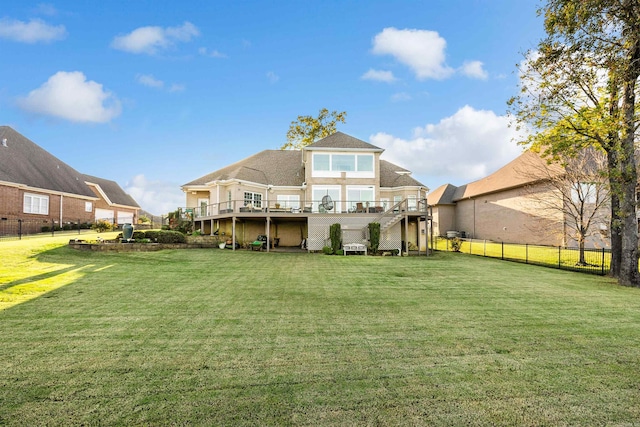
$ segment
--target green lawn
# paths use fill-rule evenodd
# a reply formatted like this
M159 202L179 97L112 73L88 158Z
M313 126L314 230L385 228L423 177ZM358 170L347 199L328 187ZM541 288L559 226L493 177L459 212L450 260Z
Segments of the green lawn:
M0 242L0 309L0 425L442 425L626 425L637 425L640 418L640 289L620 287L605 278L461 254L439 253L431 257L370 257L272 253L211 249L118 254L76 252L61 245L65 240L35 239L21 242Z

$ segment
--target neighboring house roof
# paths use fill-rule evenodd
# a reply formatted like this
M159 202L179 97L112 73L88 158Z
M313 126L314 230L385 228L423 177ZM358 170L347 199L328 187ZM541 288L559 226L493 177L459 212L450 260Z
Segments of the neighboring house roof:
M139 208L139 206L133 198L128 194L114 181L88 175L83 175L84 179L87 184L97 184L105 195L109 204L114 204Z
M85 183L83 175L42 148L8 126L0 126L0 181L20 184L34 188L95 198L96 196Z
M451 184L444 184L434 190L428 194L428 201L429 205L434 205L454 204L453 198L457 189L457 187Z
M453 197L454 202L459 200L519 187L539 181L549 177L549 173L554 174L562 173L563 169L558 165L553 164L549 165L546 161L537 154L530 151L526 151L515 159L492 174L477 181L458 187L457 188Z
M335 133L311 144L303 149L314 149L318 148L325 149L359 149L366 150L383 151L383 149L341 132L335 132Z
M213 181L221 181L234 179L258 183L266 185L287 186L301 186L305 179L304 170L302 164L302 155L301 151L293 150L265 150L233 164L201 177L184 185L184 186L197 185L204 185Z
M391 188L409 186L415 186L426 187L426 186L410 176L410 171L384 160L380 160L380 187Z

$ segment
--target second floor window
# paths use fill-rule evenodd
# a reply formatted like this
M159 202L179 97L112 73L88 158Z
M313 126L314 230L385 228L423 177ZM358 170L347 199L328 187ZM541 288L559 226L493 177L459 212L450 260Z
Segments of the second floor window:
M344 172L367 173L373 173L374 169L374 158L373 154L343 154L333 153L329 154L321 153L317 153L313 155L313 170L316 176L323 176L323 173L337 173Z

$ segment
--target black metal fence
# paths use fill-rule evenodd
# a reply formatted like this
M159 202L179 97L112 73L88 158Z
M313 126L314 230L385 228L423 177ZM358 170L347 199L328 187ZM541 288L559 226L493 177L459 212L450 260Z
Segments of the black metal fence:
M610 267L610 250L603 248L596 249L586 248L582 251L578 248L506 243L483 240L465 239L456 239L437 238L433 249L440 250L457 251L469 254L495 258L512 261L586 273L602 275L608 274Z
M93 223L79 220L61 223L52 219L41 220L25 219L16 219L0 218L0 240L12 240L40 236L54 236L62 234L80 234L86 232L93 232L92 227ZM136 224L135 229L147 229L160 228L161 224L149 223L151 224ZM104 218L103 220L113 224L114 218ZM114 227L114 230L121 230L121 225Z

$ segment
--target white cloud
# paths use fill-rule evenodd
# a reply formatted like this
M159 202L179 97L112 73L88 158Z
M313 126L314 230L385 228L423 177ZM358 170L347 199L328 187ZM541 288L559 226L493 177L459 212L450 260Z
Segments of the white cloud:
M181 189L179 184L171 182L149 180L142 174L134 176L124 187L124 190L133 197L134 200L145 210L155 215L162 215L174 211L179 207L185 205L185 196Z
M227 58L227 55L218 51L217 49L210 50L205 47L202 47L198 49L199 54L203 56L211 57L216 58Z
M391 71L369 69L366 73L361 76L361 79L366 80L370 80L391 83L397 80Z
M498 116L493 111L477 110L469 106L465 106L449 117L444 118L438 123L415 129L413 138L406 140L382 132L370 136L370 143L385 149L383 158L410 170L416 175L449 179L454 176L458 181L458 185L482 178L515 158L521 153L521 149L512 139L516 137L516 131L508 126L507 116Z
M139 83L145 86L156 88L163 88L165 83L161 80L156 79L153 75L149 75L139 74L136 78Z
M435 31L408 29L401 30L391 27L385 29L373 38L373 54L386 55L391 55L400 62L410 67L414 72L419 80L430 79L444 79L453 74L454 70L446 65L445 58L446 41Z
M121 112L120 102L112 93L104 90L102 85L94 81L87 81L85 75L80 71L70 72L60 71L53 75L40 87L32 91L25 97L19 98L17 102L20 107L29 112L52 116L75 122L82 122L105 123L118 116Z
M405 92L398 92L400 93L393 94L391 97L391 101L394 102L399 102L408 101L412 99L411 95Z
M140 54L142 53L151 54L155 54L160 51L174 46L178 42L187 42L200 35L199 29L189 22L185 22L181 27L169 27L165 28L154 26L140 27L125 35L115 37L111 44L112 48L132 53Z
M33 19L28 22L3 18L0 21L0 38L3 38L19 42L27 43L31 44L41 42L47 43L52 41L64 39L67 35L67 31L63 25L56 26L50 25L39 19Z
M273 84L277 82L279 80L279 76L273 72L272 71L268 71L266 75L269 82Z
M480 61L465 61L460 71L465 75L469 77L484 80L488 79L488 72L483 69L483 63Z
M179 92L181 92L185 90L185 85L183 84L174 83L169 87L168 91L172 93Z

